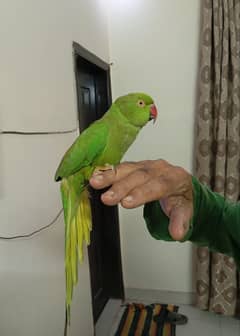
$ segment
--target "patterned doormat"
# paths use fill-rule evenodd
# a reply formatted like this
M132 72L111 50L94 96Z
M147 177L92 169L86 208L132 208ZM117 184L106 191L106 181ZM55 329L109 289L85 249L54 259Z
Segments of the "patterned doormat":
M178 307L173 305L159 304L153 304L147 305L136 303L132 303L124 306L124 307L121 313L120 321L118 325L114 330L112 335L117 336L175 336L176 326L165 322L164 319L167 316L168 312L178 312Z

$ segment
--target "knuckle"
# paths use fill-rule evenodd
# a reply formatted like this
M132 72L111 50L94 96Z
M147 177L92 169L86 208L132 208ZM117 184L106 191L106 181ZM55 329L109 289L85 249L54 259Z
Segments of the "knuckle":
M166 160L162 159L159 159L158 162L160 165L164 165L164 166L169 164Z
M124 179L123 179L120 181L115 183L112 187L112 188L114 192L117 196L120 199L125 196L129 189L129 185L127 181Z
M159 185L163 185L169 182L169 177L167 175L163 174L162 175L156 176L156 178L154 180L155 184Z
M139 168L137 172L137 176L136 176L139 180L140 178L143 183L144 183L149 180L150 176L149 171L150 170L144 167L141 168Z
M187 174L186 170L184 168L177 166L175 166L174 169L177 174L181 176L186 176Z
M133 201L131 205L135 207L144 204L144 192L139 188L134 189L131 193L132 197L133 197Z
M140 197L145 201L143 202L148 202L153 200L155 199L159 199L160 189L160 187L158 183L156 183L156 179L151 179L142 190L139 190L139 197Z
M165 168L170 166L170 164L168 163L169 162L163 159L159 159L155 161L155 165L159 168L162 169L167 169Z
M148 170L152 168L154 164L154 160L143 160L145 161L141 161L142 167L143 169Z

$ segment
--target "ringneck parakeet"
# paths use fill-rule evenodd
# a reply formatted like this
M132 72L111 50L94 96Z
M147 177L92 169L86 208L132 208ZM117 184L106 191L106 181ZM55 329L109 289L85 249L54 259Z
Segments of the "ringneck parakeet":
M61 192L64 212L65 228L65 261L66 283L66 313L68 324L70 315L70 308L73 292L73 287L77 284L78 278L78 261L83 261L83 240L88 245L90 242L90 232L92 228L91 211L87 187L89 179L95 170L105 165L115 165L119 163L122 157L134 140L141 129L148 121L157 117L157 110L151 97L143 93L133 93L120 97L116 100L102 118L91 124L88 128L84 130L64 155L55 175L55 181L61 181Z

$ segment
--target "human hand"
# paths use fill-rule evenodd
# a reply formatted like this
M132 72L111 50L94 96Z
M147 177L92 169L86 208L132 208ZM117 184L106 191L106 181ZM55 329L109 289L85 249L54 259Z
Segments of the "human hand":
M113 170L99 171L94 173L89 182L92 187L96 189L102 189L106 187L111 187L101 195L102 202L107 205L115 205L119 203L125 208L135 208L144 204L155 200L159 201L164 212L169 218L169 232L174 240L182 240L189 228L189 223L193 213L193 191L191 175L182 168L174 166L163 160L148 160L150 161L130 162L125 162L118 165Z

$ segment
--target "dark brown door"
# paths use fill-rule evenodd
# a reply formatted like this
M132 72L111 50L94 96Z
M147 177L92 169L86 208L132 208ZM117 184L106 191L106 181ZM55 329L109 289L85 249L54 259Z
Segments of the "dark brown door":
M123 289L123 285L120 246L118 212L117 207L105 207L100 200L100 196L101 192L91 189L91 201L93 221L93 229L91 233L91 244L88 249L90 269L90 274L92 294L92 300L94 320L96 322L106 303L110 297L119 298L123 298L124 294ZM82 131L94 121L102 116L107 110L111 102L109 92L109 72L108 72L78 55L76 55L76 75L79 118L80 130Z

